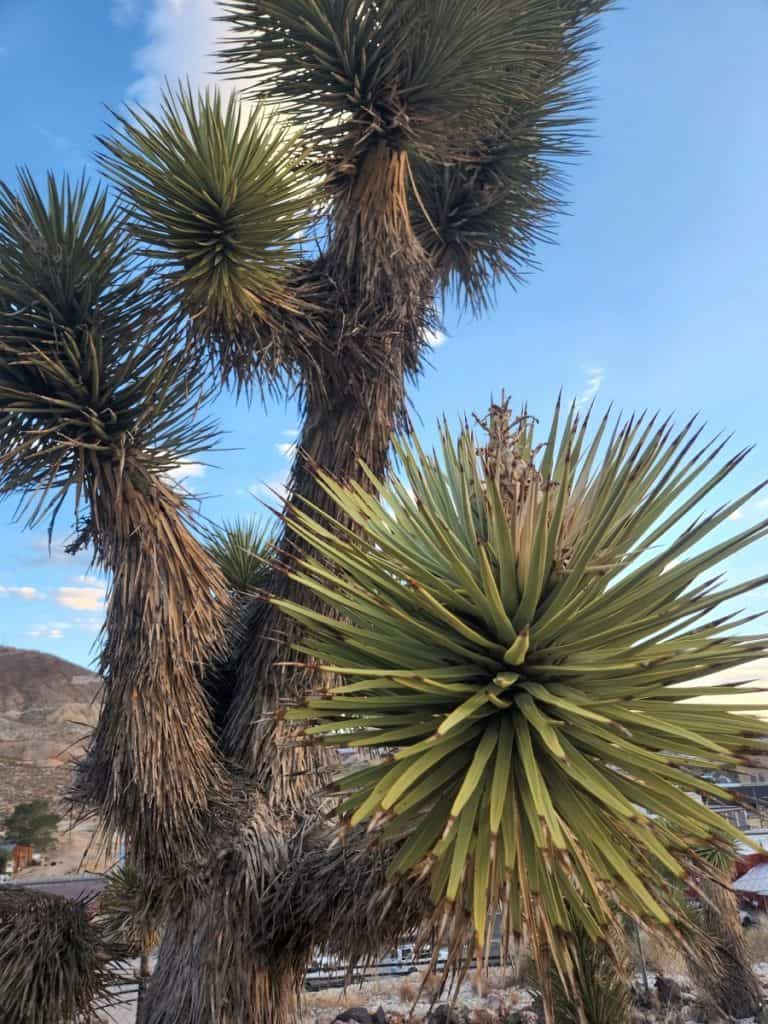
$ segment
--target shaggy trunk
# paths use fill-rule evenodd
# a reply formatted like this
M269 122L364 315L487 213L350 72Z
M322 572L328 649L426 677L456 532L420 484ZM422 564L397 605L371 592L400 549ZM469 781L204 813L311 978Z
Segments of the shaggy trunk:
M225 950L220 946L226 930L211 916L211 897L224 895L215 888L212 893L199 896L193 906L187 906L169 926L160 947L158 966L148 988L144 1014L139 1024L184 1024L188 1022L226 1024L296 1024L298 1017L298 994L303 978L304 966L297 973L277 956L258 956L246 945L230 960L224 959L232 949Z
M433 283L429 265L410 228L406 199L407 156L381 145L366 156L351 183L346 177L336 186L334 222L338 227L326 254L306 271L318 313L313 314L313 328L318 334L310 362L302 368L303 424L289 484L290 504L310 505L329 511L329 500L317 483L314 470L321 468L341 479L366 483L361 461L378 477L387 471L391 434L406 423L406 381L419 372L426 328L431 326ZM332 884L316 869L300 906L282 912L280 939L255 950L250 925L262 917L261 893L279 891L286 883L253 858L239 858L244 873L233 885L256 895L250 913L242 905L230 919L220 909L231 900L231 892L212 871L210 889L179 910L166 934L150 991L147 1024L296 1024L298 990L319 942L333 942L306 925L305 906L329 919L346 886L343 863ZM265 801L281 831L280 863L301 865L302 854L295 847L306 823L318 821L320 791L336 761L329 748L300 743L298 731L280 716L281 708L300 699L318 683L312 669L296 665L300 628L270 603L257 603L233 670L233 696L220 738L223 754L238 766ZM286 521L280 545L281 556L265 589L274 595L321 606L285 573L304 547ZM379 937L365 927L366 952L378 947ZM322 848L327 853L332 831L324 825ZM343 945L344 924L338 926Z
M762 1003L762 995L759 983L751 967L739 915L737 899L729 885L710 880L700 883L704 899L703 930L709 937L718 967L715 971L701 970L699 960L689 964L693 978L716 1010L727 1018L737 1020L758 1016Z
M262 909L254 907L252 915L239 906L242 921L223 919L220 907L230 896L227 886L214 877L210 890L199 894L189 906L185 899L165 936L149 993L152 1005L144 1024L296 1024L298 1008L296 996L314 951L309 931L301 937L302 921L297 908L285 912L283 942L291 942L295 956L287 963L280 962L278 945L258 951L249 946L247 919L258 920ZM299 698L314 682L311 670L290 666L298 658L292 646L300 639L296 624L283 618L274 605L261 602L252 621L238 669L238 692L223 742L268 799L270 806L283 822L296 822L317 812L317 794L333 765L333 752L323 747L300 744L296 731L278 713L281 706ZM323 507L326 503L307 464L319 464L346 478L361 476L357 461L362 458L378 474L385 470L390 435L403 411L403 387L393 375L354 394L342 391L332 400L308 407L292 478L292 501L302 499ZM296 599L299 587L282 571L276 569L270 587L273 592ZM286 825L288 835L282 856L288 863L299 857L290 838L296 829ZM285 528L282 549L289 552L296 544L289 528ZM326 888L323 902L329 916L337 894ZM262 877L261 865L254 865L256 876ZM243 933L241 946L232 934ZM342 888L344 878L333 879Z
M85 539L92 539L99 563L113 573L100 667L104 685L103 708L75 780L75 795L80 805L97 810L106 833L121 834L130 845L133 862L148 875L175 872L180 861L206 847L206 826L211 793L220 792L225 782L218 763L202 679L207 657L222 646L228 602L224 580L207 552L190 532L185 499L162 480L131 465L128 451L122 462L96 461L89 483L92 514Z

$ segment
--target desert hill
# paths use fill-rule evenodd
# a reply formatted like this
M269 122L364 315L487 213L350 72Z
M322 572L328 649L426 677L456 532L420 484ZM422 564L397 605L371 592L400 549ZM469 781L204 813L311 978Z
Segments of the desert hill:
M89 730L95 723L98 710L99 678L93 673L68 661L44 653L0 646L0 814L17 803L38 797L57 799L67 784L72 756L81 750Z

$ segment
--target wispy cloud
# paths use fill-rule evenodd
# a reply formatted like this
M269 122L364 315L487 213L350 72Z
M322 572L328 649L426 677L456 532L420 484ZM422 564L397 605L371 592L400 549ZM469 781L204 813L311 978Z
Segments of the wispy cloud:
M75 620L75 624L80 630L91 633L98 633L104 623L101 619L94 617L89 618L79 618Z
M61 152L69 150L73 147L73 143L71 139L66 136L59 134L39 125L37 129L38 134L53 148Z
M65 631L73 629L73 623L65 621L55 622L35 625L27 631L27 636L37 638L59 639L63 638Z
M61 639L64 635L64 630L72 627L67 623L63 624L56 623L52 624L43 624L35 626L28 630L26 635L33 638Z
M80 575L75 577L74 582L82 585L103 587L103 581L97 577L92 575Z
M20 586L6 586L0 585L0 597L16 598L27 601L37 601L46 599L46 595L37 588L33 586L24 585Z
M425 339L428 345L433 348L437 348L443 345L447 340L447 336L445 332L439 329L431 329L426 332Z
M9 53L9 51L8 47L4 45L0 45L0 58L6 57Z
M57 589L55 596L57 603L72 610L89 612L101 611L104 605L106 590L104 586L62 586Z
M744 518L744 510L740 508L734 510L728 517L729 520L734 521L738 521Z
M221 23L213 19L221 13L217 0L153 0L146 20L148 41L134 56L134 64L140 75L129 89L129 99L152 109L158 109L166 80L173 86L180 79L189 79L194 86L211 79L216 63L213 56L223 32Z
M605 378L605 371L601 368L590 368L585 371L587 377L584 389L576 398L576 405L579 407L589 404L597 394L601 387Z
M744 710L748 710L750 704L759 707L766 707L766 691L768 691L768 659L760 659L737 667L726 669L707 677L704 682L715 684L738 683L750 683L749 687L735 691L731 695L715 698L718 704L739 706ZM695 698L693 702L705 702L711 698L704 696L699 698Z
M176 481L182 481L191 478L199 478L204 476L207 468L204 464L190 460L181 460L178 465L168 472L167 476Z
M68 541L63 539L54 539L51 543L46 536L37 536L31 538L28 543L31 554L27 556L22 555L21 562L30 565L68 564L74 568L86 567L91 558L87 551L82 551L74 556L66 551Z
M284 457L291 458L296 449L296 442L282 442L275 445L278 452Z
M289 469L287 468L280 473L273 476L265 481L252 484L248 489L250 494L262 500L266 500L278 498L281 500L285 500L287 496L287 485L289 474Z

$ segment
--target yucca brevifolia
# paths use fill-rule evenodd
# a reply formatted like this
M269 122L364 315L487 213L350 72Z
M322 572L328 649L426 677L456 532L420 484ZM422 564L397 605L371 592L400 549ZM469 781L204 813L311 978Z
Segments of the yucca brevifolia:
M359 478L360 458L378 475L386 469L391 432L406 421L406 382L420 372L439 290L449 288L476 310L486 305L498 280L518 278L557 204L558 176L551 161L574 149L574 111L587 58L592 16L607 5L603 1L523 4L484 0L470 8L457 0L388 0L384 2L236 0L222 4L233 38L222 54L224 66L241 80L246 97L273 103L305 145L307 162L318 176L317 199L326 235L319 257L297 271L295 282L307 297L309 311L281 326L311 345L302 347L297 364L304 415L289 492L321 506L325 500L311 470L317 464L342 478ZM241 659L238 691L225 735L226 747L247 765L279 805L300 808L317 784L318 754L274 742L285 732L266 711L311 685L306 673L277 668L289 652L291 637L274 609L266 608ZM292 591L290 579L278 574L271 588ZM285 643L273 642L279 628Z
M139 1024L143 1021L143 1007L147 981L150 975L150 955L159 943L163 914L162 903L157 892L148 891L148 887L140 872L130 865L125 865L112 870L99 897L97 917L97 926L111 947L121 950L126 957L139 958L137 1008L136 1018Z
M603 941L595 942L588 937L583 928L577 926L571 947L574 970L574 983L570 992L563 984L556 971L552 972L552 997L555 1021L559 1024L630 1024L632 1011L632 993L631 984L632 970L626 935L618 923Z
M188 131L189 117L127 117L107 140L106 171L122 190L138 233L194 320L194 333L241 383L283 370L298 384L303 420L290 492L322 507L325 499L309 467L324 466L343 478L358 478L361 457L377 474L385 470L391 431L406 420L406 381L420 371L440 290L451 287L474 308L483 308L498 280L520 276L558 203L557 159L572 151L593 15L607 5L603 1L519 4L486 0L469 9L457 0L357 3L305 0L287 4L250 1L223 5L234 39L222 55L226 67L242 77L254 101L270 103L295 135L294 147L304 163L305 208L313 204L323 236L281 274L272 275L266 297L255 273L249 238L238 222L255 208L241 190L239 144L229 140L226 160L211 157L222 133ZM311 674L288 666L294 630L272 606L257 607L233 671L235 694L222 731L221 748L251 774L274 812L306 815L328 758L296 743L274 712L281 701L299 696L311 683ZM169 941L160 962L168 982L186 971L188 994L210 967L191 923L173 928L174 943L185 930L191 946L177 949L174 965ZM269 586L287 598L299 596L290 578L278 572ZM231 292L239 297L233 312L221 314L225 299ZM289 530L281 544L283 551L301 543ZM211 249L206 266L197 254L204 242ZM223 989L215 999L217 1007L233 1002ZM212 916L221 892L207 896ZM271 994L279 983L267 978L264 985ZM220 185L220 165L231 177ZM217 283L214 266L227 268ZM157 984L159 1000L170 986Z
M187 884L166 931L153 1020L286 1021L294 1016L294 990L316 934L297 919L288 969L269 940L254 951L250 930L265 894L280 888L274 873L295 869L309 828L314 860L328 838L315 816L314 792L331 760L317 747L305 749L274 713L281 700L301 697L314 675L287 665L297 632L276 607L256 604L232 651L222 656L220 638L233 636L229 589L187 528L187 500L162 475L207 440L160 427L181 422L182 395L194 395L199 357L207 356L219 377L241 387L298 386L303 418L291 493L322 508L327 500L311 469L318 464L344 479L361 479L360 458L377 474L386 470L390 432L406 422L406 382L420 372L441 294L450 289L475 310L489 302L496 283L521 276L559 204L559 160L576 149L593 20L608 0L482 0L469 6L462 0L241 0L222 5L234 39L222 55L225 68L243 77L266 113L181 89L156 114L130 110L103 140L102 167L120 192L120 231L128 252L118 279L142 284L125 302L136 313L119 322L100 310L115 311L101 244L80 243L78 263L34 225L35 217L55 221L61 206L55 194L1 240L0 265L18 266L0 299L11 319L2 327L4 368L13 376L18 345L46 372L13 382L3 394L5 490L45 485L45 464L76 469L55 479L63 492L68 481L89 504L81 539L91 541L98 561L115 575L104 646L107 701L80 780L80 794L111 826L129 834L136 859L148 872L173 866ZM42 264L69 298L87 281L93 302L60 305L36 283ZM90 340L97 330L121 355L93 372ZM291 578L278 570L269 587L290 601L303 595ZM168 374L165 403L150 401L153 374ZM28 290L46 314L46 328L30 327ZM127 359L131 389L109 375ZM318 899L333 899L327 888L305 902L318 921ZM288 529L281 550L301 549L302 539ZM19 206L8 192L5 219L12 225ZM190 857L206 869L184 870Z
M138 859L150 858L153 869L174 870L182 849L189 855L204 848L210 797L223 786L201 681L204 665L221 647L227 603L224 581L214 561L189 531L192 515L187 498L167 477L180 461L206 449L213 435L209 426L192 420L199 384L192 357L184 356L173 321L154 297L122 215L108 206L106 193L49 179L47 194L41 194L29 176L22 173L19 194L0 193L0 293L8 305L0 323L0 493L21 493L21 513L30 525L53 521L66 498L73 493L77 523L72 550L90 545L95 563L110 574L110 593L99 667L106 684L104 706L76 786L83 805L99 810L105 830L124 833Z
M714 969L709 969L697 955L688 957L688 966L692 978L714 1010L727 1018L742 1019L757 1016L764 1001L760 984L751 966L739 913L737 898L731 886L736 855L733 844L728 842L699 849L697 854L711 869L711 874L702 875L694 870L692 880L699 894L701 926L713 953Z
M114 1001L114 991L122 948L113 946L91 918L89 903L85 900L72 900L15 886L3 886L0 890L0 1023L5 1024L79 1024L93 1019L92 1013Z
M702 549L702 543L751 493L704 514L701 501L741 462L744 452L718 464L721 447L699 442L700 429L641 416L610 425L606 416L594 433L572 410L562 427L557 412L543 444L538 446L531 417L511 418L507 402L492 408L482 446L467 428L455 442L444 427L439 455L424 454L415 442L396 446L405 477L386 483L370 478L374 491L320 473L317 481L337 507L336 517L297 505L291 523L314 553L289 573L295 582L324 601L329 611L277 598L273 602L308 631L297 649L344 682L289 714L293 720L312 720L306 734L324 743L362 749L389 747L392 755L343 777L341 811L353 827L365 822L382 843L397 845L389 876L428 878L436 924L457 961L487 942L489 925L500 908L508 936L528 932L542 979L554 965L567 982L574 974L574 937L605 939L618 911L691 945L690 926L670 879L687 877L691 837L701 844L739 834L689 793L723 793L691 771L706 765L736 766L763 747L764 720L730 712L716 701L735 686L692 682L766 654L768 637L737 632L754 617L714 609L766 582L766 576L726 587L711 572L725 558L768 533L768 520ZM701 877L713 874L699 857Z

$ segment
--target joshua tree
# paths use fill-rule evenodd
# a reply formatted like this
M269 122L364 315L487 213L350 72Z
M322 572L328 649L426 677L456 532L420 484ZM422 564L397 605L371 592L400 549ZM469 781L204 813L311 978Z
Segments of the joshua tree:
M578 996L584 942L610 944L617 912L673 936L692 954L698 942L672 880L688 877L692 842L719 844L739 833L689 794L720 792L693 772L708 764L727 768L763 748L764 720L726 710L717 700L737 684L717 685L704 677L765 655L768 638L738 631L754 618L719 607L766 582L764 577L725 587L711 573L727 556L768 533L768 519L706 548L703 543L751 494L702 515L699 505L745 454L716 464L723 445L697 444L701 430L641 416L609 426L607 416L593 434L573 409L562 427L557 412L542 444L537 444L532 417L512 419L507 402L491 409L482 446L467 428L455 442L444 427L440 454L427 455L416 443L396 445L405 478L374 483L374 493L321 472L317 481L336 506L336 518L295 506L289 518L310 551L288 575L328 608L274 597L271 602L306 627L298 650L343 682L288 713L291 720L309 720L308 736L337 747L389 749L389 755L340 778L341 812L352 828L368 821L368 828L393 855L387 871L391 881L416 876L428 881L434 927L459 962L473 946L484 950L498 908L508 937L528 933L542 981L556 970L584 1024L590 1020ZM696 857L700 886L712 896L718 869Z
M109 874L106 885L99 898L97 918L95 924L110 947L120 950L125 957L139 958L137 1009L136 1020L141 1023L144 1018L144 1008L147 982L150 976L150 955L159 943L162 917L162 905L148 888L142 877L133 867L126 865L115 869Z
M689 957L689 969L694 980L716 1013L723 1014L726 1018L743 1019L757 1016L763 1003L762 990L751 966L739 914L737 898L731 886L736 855L732 842L699 849L699 857L712 869L710 874L694 873L693 881L699 892L701 926L711 945L716 969L708 970L704 968L700 957Z
M575 981L570 990L563 985L557 972L553 970L551 983L555 1019L558 1024L630 1024L632 1017L632 992L631 988L632 968L628 949L627 937L619 924L607 935L607 941L593 942L581 927L576 928L572 948Z
M5 1024L54 1024L91 1021L95 1012L114 1003L114 987L120 976L116 968L122 951L109 945L100 929L94 926L88 900L75 900L4 885L0 890L0 988L3 1000L0 1006L0 1020Z
M330 509L316 466L371 488L359 460L377 477L386 470L391 433L407 423L406 382L421 373L442 294L482 311L499 280L520 280L559 205L561 159L577 150L593 23L608 0L426 0L238 0L221 5L231 35L221 55L225 70L243 79L250 106L183 88L167 96L158 115L136 109L118 117L102 144L102 166L118 197L50 179L46 195L23 173L17 193L5 187L0 205L0 490L20 493L28 522L52 521L73 494L77 511L73 549L86 545L112 577L100 667L106 683L103 711L75 787L79 802L128 839L136 866L165 891L167 920L156 983L149 988L149 1022L280 1022L294 1019L296 986L317 943L361 955L422 916L424 893L385 885L387 855L370 851L363 832L332 851L316 793L335 762L325 747L303 745L277 711L317 685L313 670L289 665L300 632L275 604L244 597L199 538L190 497L169 479L169 470L212 445L212 429L192 415L214 378L241 390L298 388L303 423L290 485L291 501ZM266 587L282 601L325 603L284 571L305 541L289 524ZM364 924L371 907L384 919L375 937Z

